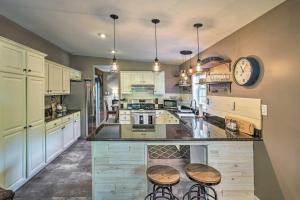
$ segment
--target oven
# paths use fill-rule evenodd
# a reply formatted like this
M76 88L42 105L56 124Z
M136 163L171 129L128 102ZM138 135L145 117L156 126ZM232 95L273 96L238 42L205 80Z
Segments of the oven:
M155 124L155 111L148 111L144 110L146 111L133 111L131 112L131 116L133 124Z

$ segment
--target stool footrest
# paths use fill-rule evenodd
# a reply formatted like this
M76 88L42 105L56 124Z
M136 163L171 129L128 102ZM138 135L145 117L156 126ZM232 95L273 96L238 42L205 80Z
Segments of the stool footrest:
M215 190L215 189L210 186L209 186L202 184L197 183L190 187L189 191L183 196L183 200L203 199L207 200L208 199L212 199L217 200L217 194ZM209 192L210 190L212 193L211 195Z

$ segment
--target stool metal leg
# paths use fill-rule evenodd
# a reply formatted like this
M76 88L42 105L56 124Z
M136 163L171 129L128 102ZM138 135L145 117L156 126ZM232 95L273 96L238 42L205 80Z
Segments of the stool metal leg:
M150 200L163 199L161 198L168 200L180 200L173 194L172 190L172 186L171 185L165 186L167 185L155 185L154 183L152 193L148 194L145 198L144 200L148 200L150 197Z
M198 199L196 200L209 200L213 199L214 200L218 200L217 194L215 190L215 189L210 186L209 186L202 184L196 184L192 186L191 186L188 192L183 196L183 200L185 200L187 196L188 200ZM209 191L212 191L213 193L214 194L209 194Z

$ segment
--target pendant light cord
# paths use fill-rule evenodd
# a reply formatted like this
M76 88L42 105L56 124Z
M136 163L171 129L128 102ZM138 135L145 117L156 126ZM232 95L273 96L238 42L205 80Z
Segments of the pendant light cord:
M156 23L155 24L155 41L156 55L156 60L157 58L157 36Z
M114 21L114 58L115 60L116 49L115 51L116 47L116 43L115 45L116 42L115 37L115 18Z
M198 57L197 55L199 61L199 27L197 27L197 36L198 50Z

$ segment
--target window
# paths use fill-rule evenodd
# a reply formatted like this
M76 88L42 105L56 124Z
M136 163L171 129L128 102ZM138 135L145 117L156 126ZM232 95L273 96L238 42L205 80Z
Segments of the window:
M206 84L199 84L200 79L204 79L206 78L206 74L204 73L200 74L196 74L192 76L192 93L193 99L195 99L197 103L197 105L201 105L205 106L207 97L207 89Z

